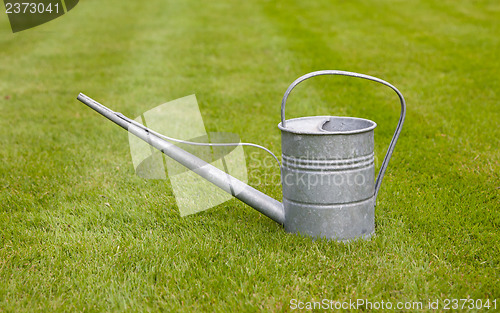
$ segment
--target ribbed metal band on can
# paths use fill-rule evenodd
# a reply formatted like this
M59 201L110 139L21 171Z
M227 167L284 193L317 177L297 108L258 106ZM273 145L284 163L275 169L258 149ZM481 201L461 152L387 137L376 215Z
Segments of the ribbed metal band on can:
M334 159L330 160L297 158L292 156L282 155L283 168L284 167L291 170L299 170L329 172L344 171L354 169L359 169L368 167L374 164L374 153L363 156L347 159Z

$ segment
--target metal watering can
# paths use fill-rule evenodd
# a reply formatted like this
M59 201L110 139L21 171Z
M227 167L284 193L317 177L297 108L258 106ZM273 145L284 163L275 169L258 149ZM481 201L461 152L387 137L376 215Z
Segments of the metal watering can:
M77 99L112 121L210 182L277 222L283 225L287 232L296 233L313 237L347 241L359 238L368 239L375 233L374 213L377 195L390 158L401 131L405 116L406 106L403 95L390 83L375 77L351 72L332 70L325 70L308 73L294 81L285 92L281 106L281 121L278 125L282 136L282 159L281 174L283 197L283 203L268 196L170 142L163 136L104 106L80 93ZM366 119L352 117L320 116L301 117L285 120L285 107L288 96L297 85L305 80L319 75L340 75L360 78L374 81L392 88L398 95L401 105L401 113L399 121L376 180L374 166L374 131L376 123Z

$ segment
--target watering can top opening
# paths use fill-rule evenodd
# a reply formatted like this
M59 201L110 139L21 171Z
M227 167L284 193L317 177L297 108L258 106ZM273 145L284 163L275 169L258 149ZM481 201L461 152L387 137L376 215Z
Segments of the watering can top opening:
M361 118L351 117L327 116L310 116L308 117L302 117L286 120L286 127L283 127L282 123L277 124L280 130L296 134L325 135L341 135L356 134L370 131L376 128L377 124L370 120Z

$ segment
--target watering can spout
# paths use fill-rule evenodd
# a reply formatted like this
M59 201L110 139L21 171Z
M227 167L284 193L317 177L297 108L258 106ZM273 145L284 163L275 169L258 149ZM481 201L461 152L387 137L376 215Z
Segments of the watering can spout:
M149 144L171 158L223 190L280 224L285 224L284 207L282 203L272 198L237 179L231 176L227 173L184 150L172 143L162 138L155 132L141 125L119 113L113 111L101 104L85 95L80 92L77 99L110 120Z

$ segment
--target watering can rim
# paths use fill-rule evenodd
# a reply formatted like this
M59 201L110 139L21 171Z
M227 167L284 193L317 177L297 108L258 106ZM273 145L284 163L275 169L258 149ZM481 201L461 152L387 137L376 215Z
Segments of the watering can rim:
M294 118L286 120L287 126L283 127L281 121L278 125L278 128L283 131L295 134L303 135L347 135L363 133L368 132L373 130L378 126L375 122L368 119L355 117L341 116L321 115L319 116L310 116ZM290 128L289 125L298 122L306 120L315 119L324 119L320 125L322 126L331 119L330 118L345 120L352 120L363 121L371 124L370 126L358 129L353 130L339 131L330 131L323 129L320 126L316 131L306 130L299 130Z

